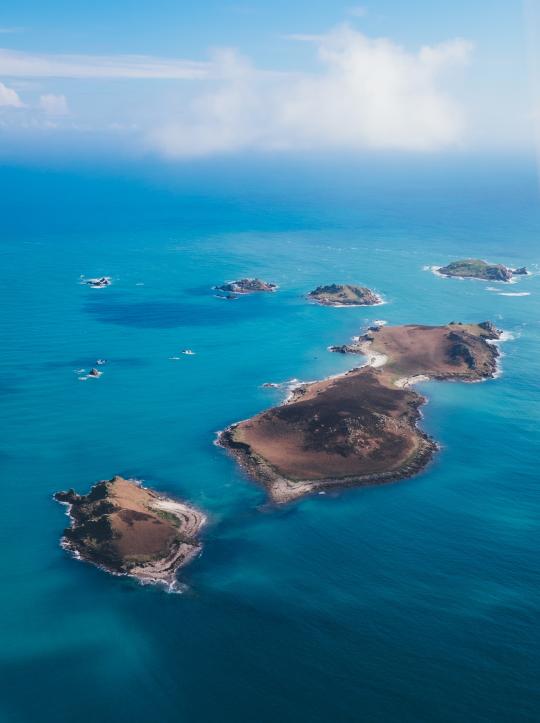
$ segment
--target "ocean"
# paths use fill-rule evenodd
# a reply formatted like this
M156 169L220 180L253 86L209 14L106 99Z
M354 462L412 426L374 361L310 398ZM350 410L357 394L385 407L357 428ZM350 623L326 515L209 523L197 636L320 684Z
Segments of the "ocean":
M0 719L2 723L299 722L502 723L540 720L540 497L538 487L540 396L540 209L537 171L528 159L457 157L360 159L244 158L171 165L134 161L55 166L10 165L0 169L3 282L0 286L2 535L0 621ZM262 388L262 383L320 379L356 366L358 359L327 352L328 345L345 343L377 318L392 324L491 320L507 332L499 378L478 384L424 382L418 389L428 397L421 424L442 446L433 463L416 478L383 486L318 495L276 509L214 441L217 430L282 401L285 390ZM138 478L159 491L191 501L209 513L202 555L180 574L185 588L179 595L112 575L70 557L58 544L68 520L52 493L71 487L84 494L95 481L117 474ZM513 266L527 265L535 274L510 285L439 278L425 268L464 257L479 257ZM369 308L326 308L307 303L303 296L320 283L363 283L384 295L386 305ZM214 296L212 285L244 276L257 276L279 284L279 292L225 301ZM112 276L111 287L95 290L80 284L81 276ZM79 380L99 357L108 360L100 380Z

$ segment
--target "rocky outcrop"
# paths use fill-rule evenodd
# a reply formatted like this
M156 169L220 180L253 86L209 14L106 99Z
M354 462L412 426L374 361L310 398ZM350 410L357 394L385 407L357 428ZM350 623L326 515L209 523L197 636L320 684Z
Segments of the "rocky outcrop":
M478 324L478 327L485 332L483 335L485 338L492 339L496 339L500 338L502 332L490 321L485 321Z
M447 336L455 342L449 347L448 356L452 362L458 365L463 361L467 366L471 370L476 368L476 360L468 345L462 342L460 336L454 333L451 333Z

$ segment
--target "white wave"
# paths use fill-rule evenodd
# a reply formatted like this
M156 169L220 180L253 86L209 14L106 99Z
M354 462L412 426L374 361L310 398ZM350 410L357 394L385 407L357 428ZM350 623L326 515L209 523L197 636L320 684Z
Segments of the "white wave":
M502 363L502 359L505 355L504 351L501 349L501 345L505 342L514 340L519 335L507 330L502 330L498 339L486 340L487 343L497 347L499 354L498 358L496 361L496 369L491 379L497 379L501 377L503 373ZM481 381L488 381L488 379L478 380Z
M442 268L443 267L432 265L426 265L422 267L422 270L431 272L432 273L440 278L447 278L446 276L440 273L440 268Z
M494 341L497 341L502 342L514 340L517 336L512 332L503 330L500 335L499 339Z
M530 296L530 292L498 292L498 295L510 297L519 297Z

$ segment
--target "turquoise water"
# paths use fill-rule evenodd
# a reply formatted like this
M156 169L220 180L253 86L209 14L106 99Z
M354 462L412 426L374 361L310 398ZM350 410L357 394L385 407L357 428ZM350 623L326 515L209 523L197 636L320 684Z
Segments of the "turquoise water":
M509 286L439 279L421 267L471 255L538 270L540 217L535 169L522 162L448 159L419 163L338 163L258 159L173 169L132 164L117 168L3 169L0 310L2 347L0 465L3 503L0 620L0 719L6 723L184 721L294 722L359 721L539 721L539 561L540 275ZM442 450L424 475L393 485L315 497L278 509L266 505L264 495L213 442L217 430L281 400L283 391L260 388L263 382L319 378L348 369L355 360L326 352L328 344L344 342L371 321L383 318L393 323L491 319L514 336L503 346L502 377L482 384L427 383L423 426L441 442ZM141 478L156 489L190 500L210 513L202 556L181 574L188 590L176 595L112 576L69 557L58 544L67 517L50 495L71 485L80 491L115 473ZM328 309L307 304L301 296L317 284L334 281L365 283L381 292L389 303L370 309ZM254 274L280 284L279 293L225 302L212 296L213 283ZM87 368L100 356L110 360L100 380L79 381L74 369ZM112 287L95 291L77 283L80 276L112 275ZM169 360L188 346L198 355ZM500 292L530 292L529 296L500 296Z

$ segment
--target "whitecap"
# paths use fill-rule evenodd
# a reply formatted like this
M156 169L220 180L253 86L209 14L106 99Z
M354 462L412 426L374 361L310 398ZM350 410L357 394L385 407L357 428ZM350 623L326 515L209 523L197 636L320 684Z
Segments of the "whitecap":
M446 276L440 273L440 266L428 265L423 266L421 270L428 271L441 278L447 278Z
M517 337L516 336L513 332L503 330L500 335L498 340L494 340L496 341L500 341L501 342L513 340Z

